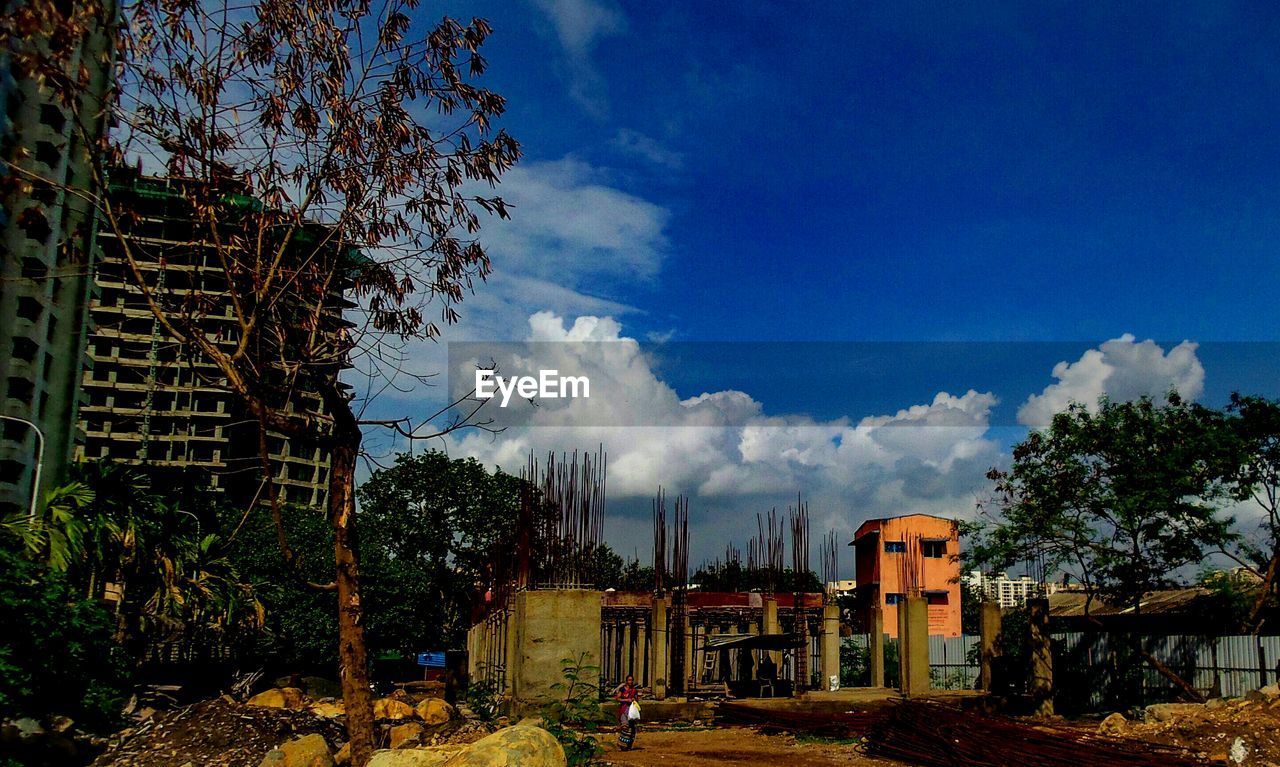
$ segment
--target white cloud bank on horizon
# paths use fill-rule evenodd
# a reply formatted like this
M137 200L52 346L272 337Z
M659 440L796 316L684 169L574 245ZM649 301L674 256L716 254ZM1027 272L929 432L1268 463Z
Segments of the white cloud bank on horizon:
M860 420L765 415L763 404L740 391L716 391L682 399L658 374L637 341L624 335L620 324L612 317L580 316L570 323L552 312L538 312L529 318L529 340L535 342L609 342L610 348L571 360L538 355L537 366L554 365L591 377L593 391L627 392L625 398L594 397L548 403L531 414L531 426L514 427L496 436L474 431L450 436L449 453L475 457L487 465L517 472L532 449L536 454L587 449L603 444L609 455L610 540L627 555L638 538L642 555L648 542L646 508L658 486L691 496L693 538L707 548L695 549L695 558L712 555L730 541L742 545L755 527L754 514L793 501L799 491L809 503L815 539L830 528L846 539L860 519L915 511L956 516L970 515L987 470L1002 460L1002 446L986 436L996 398L991 392L938 393L931 402ZM504 375L531 373L535 361L516 356L500 362ZM546 349L547 354L579 355L583 347L573 343ZM584 426L580 423L670 424L662 426Z
M1118 401L1131 401L1145 395L1157 400L1165 398L1171 388L1177 390L1184 398L1194 400L1203 393L1205 371L1197 356L1198 344L1186 340L1166 352L1150 339L1138 343L1132 334L1127 333L1087 351L1074 363L1058 362L1051 374L1059 381L1048 386L1038 395L1031 395L1018 410L1018 422L1032 428L1043 428L1049 424L1054 414L1063 410L1072 402L1084 404L1092 410L1103 395Z
M610 316L578 316L570 322L558 313L543 311L528 317L528 342L565 342L541 349L537 361L516 356L500 362L504 374L536 374L534 367L555 364L591 378L593 391L626 392L626 397L547 401L531 413L530 426L515 427L497 436L472 431L449 436L449 453L474 457L489 466L517 472L529 454L593 449L601 443L609 455L609 540L621 553L645 555L649 543L648 503L658 487L690 496L695 560L717 556L728 542L742 546L755 530L755 514L794 502L798 491L809 502L814 540L833 528L845 543L858 523L868 518L918 512L970 519L989 487L986 471L1009 462L1005 441L992 436L990 416L999 399L991 392L937 393L930 402L910 405L894 413L851 419L818 420L804 415L768 415L763 404L743 391L723 390L682 398L663 380L637 340L625 335L621 324ZM1019 412L1029 413L1077 395L1093 402L1100 393L1117 399L1168 390L1162 382L1169 377L1191 396L1199 393L1204 377L1192 343L1184 343L1165 353L1159 346L1125 335L1086 352L1077 363L1059 363L1052 372L1059 381L1027 399ZM610 348L585 355L577 342L607 342ZM668 424L660 426L608 426L583 424Z

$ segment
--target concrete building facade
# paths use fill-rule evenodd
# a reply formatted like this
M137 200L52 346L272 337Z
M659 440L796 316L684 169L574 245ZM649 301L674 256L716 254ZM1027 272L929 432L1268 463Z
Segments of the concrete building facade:
M1056 591L1056 584L1046 584L1024 575L1015 579L1008 577L1007 572L991 575L976 571L970 571L963 579L964 583L981 595L984 601L997 602L1001 608L1011 608L1023 606L1028 599L1046 596Z
M120 244L113 232L103 231L98 236L99 252L83 383L84 401L79 412L84 438L77 451L80 458L148 465L155 474L221 490L230 501L243 505L264 499L257 422L225 387L225 380L217 368L168 338L127 269ZM180 301L186 296L204 303L199 319L207 335L225 337L224 347L234 349L234 316L225 273L212 249L194 239L182 180L138 177L114 183L110 192L137 215L128 236L141 271L154 292ZM327 450L314 442L269 433L266 442L281 501L311 506L323 505L327 491L329 456ZM322 413L318 394L297 390L292 406Z
M0 515L29 508L38 464L42 464L38 496L62 481L77 439L76 424L94 234L93 206L88 198L93 186L89 154L99 150L91 145L104 130L104 100L110 85L113 38L110 28L89 35L64 63L68 72L87 74L87 87L75 103L68 104L35 79L16 72L5 54L0 52L0 193L0 394L0 452Z
M883 611L884 631L892 637L898 637L898 610L910 598L921 597L927 602L928 634L952 637L961 636L960 553L958 525L955 520L924 514L911 514L896 517L868 520L857 529L850 545L855 549L857 586L855 592L859 622L870 626L872 611L877 608Z

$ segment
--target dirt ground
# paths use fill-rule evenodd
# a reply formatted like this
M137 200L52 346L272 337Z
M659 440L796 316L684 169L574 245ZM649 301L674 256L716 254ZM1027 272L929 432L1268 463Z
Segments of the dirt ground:
M828 767L834 765L895 765L899 763L873 759L860 754L853 744L799 739L789 735L764 735L747 728L640 730L634 749L626 752L617 751L613 739L607 740L608 748L602 759L606 764L675 767L715 767L721 765L766 765L770 767Z

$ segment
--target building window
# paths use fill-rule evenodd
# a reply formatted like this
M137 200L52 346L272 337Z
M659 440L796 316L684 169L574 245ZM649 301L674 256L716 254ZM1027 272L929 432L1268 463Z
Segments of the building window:
M922 556L930 558L943 558L946 554L946 541L938 540L926 540L921 542L921 550Z
M887 593L885 599L885 604L891 606L895 606L905 602L906 598L904 593Z
M885 553L905 553L906 550L905 541L884 541L884 549Z
M949 604L949 595L944 592L939 592L937 593L931 593L927 594L927 601L930 606L944 606Z

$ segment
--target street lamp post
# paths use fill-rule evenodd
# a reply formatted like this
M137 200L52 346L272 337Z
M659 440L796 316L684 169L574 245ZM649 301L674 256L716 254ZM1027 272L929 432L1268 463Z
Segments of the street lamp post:
M44 435L36 424L29 420L18 417L0 414L0 419L18 422L24 424L34 432L37 438L38 447L29 508L29 517L35 517L39 492L44 450Z

